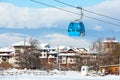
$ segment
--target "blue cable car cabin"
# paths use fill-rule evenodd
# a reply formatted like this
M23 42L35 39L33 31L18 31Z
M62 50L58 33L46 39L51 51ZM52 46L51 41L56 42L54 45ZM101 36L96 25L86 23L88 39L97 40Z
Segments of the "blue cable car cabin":
M69 36L85 36L85 30L84 25L82 21L74 21L76 22L71 22L68 27L68 32Z

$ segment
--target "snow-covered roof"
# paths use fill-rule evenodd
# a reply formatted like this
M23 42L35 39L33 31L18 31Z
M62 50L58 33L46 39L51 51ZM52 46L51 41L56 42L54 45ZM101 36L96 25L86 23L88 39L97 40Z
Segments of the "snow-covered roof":
M92 50L89 49L87 52L89 54L97 54L99 52Z
M118 43L118 41L116 40L104 40L103 43L109 42L113 42Z
M41 44L37 44L37 47L40 49L47 49L51 47L49 44L50 43L39 43Z
M66 50L66 51L70 49L75 49L73 47L69 46L57 46L53 47L57 50L57 49L62 50Z
M101 67L105 67L116 66L120 66L119 64L112 64L114 65L109 65L99 66Z
M49 43L42 43L41 42L40 47L44 47L42 48L47 47L48 47Z
M75 56L77 54L73 53L65 53L67 54L63 53L60 53L59 56Z
M13 52L15 50L13 48L9 47L3 47L5 48L0 48L0 52Z
M57 51L51 51L47 54L57 54Z
M71 49L76 50L71 46L67 46L63 49L70 50Z
M5 54L0 54L0 56L13 56L11 54L3 53Z
M13 46L30 46L30 43L26 41L21 41L19 42L12 45Z
M64 49L66 47L64 46L55 46L55 50L56 49L60 48L58 49Z
M88 50L84 48L76 48L76 50L74 51L81 52L87 52Z

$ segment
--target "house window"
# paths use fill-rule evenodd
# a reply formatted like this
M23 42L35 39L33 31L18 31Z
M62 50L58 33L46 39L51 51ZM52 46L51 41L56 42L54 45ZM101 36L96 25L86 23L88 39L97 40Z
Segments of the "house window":
M65 62L65 60L62 61Z
M108 48L110 48L110 44L108 42Z
M119 71L118 68L115 68L115 72Z
M46 56L46 54L43 55Z
M75 61L78 62L78 60Z
M46 52L46 50L43 51Z
M75 62L75 60L72 61Z
M39 55L42 56L42 54Z
M15 50L15 53L20 53L20 50Z
M55 49L52 49L52 51L55 51Z

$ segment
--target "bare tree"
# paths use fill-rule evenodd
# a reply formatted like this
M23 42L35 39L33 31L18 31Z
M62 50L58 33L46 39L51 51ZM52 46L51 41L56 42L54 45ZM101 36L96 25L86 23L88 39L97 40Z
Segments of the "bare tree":
M100 39L98 39L94 42L93 42L92 46L92 50L97 51L99 55L100 54L102 53L103 55L103 46L102 39L98 38Z
M98 38L100 39L98 39L94 42L93 42L92 46L92 50L97 52L95 61L90 64L92 64L94 69L97 71L99 68L99 66L103 65L103 55L104 57L103 44L102 39Z
M81 66L83 65L82 58L79 54L77 57L76 55L76 61L77 59L76 64L76 70L79 71L81 70Z
M25 45L24 46L24 50L18 55L19 59L17 60L19 60L19 64L21 68L25 68L29 69L32 68L33 69L40 68L40 59L39 58L40 52L37 46L37 44L39 44L38 40L31 38L30 37L29 42L30 46L29 47ZM26 42L27 41L24 41L24 45Z

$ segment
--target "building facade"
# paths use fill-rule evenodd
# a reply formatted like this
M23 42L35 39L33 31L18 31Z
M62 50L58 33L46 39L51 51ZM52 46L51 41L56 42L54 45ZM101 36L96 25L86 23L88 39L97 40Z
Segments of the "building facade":
M114 53L112 52L116 49L116 45L120 43L116 40L114 39L116 38L107 38L107 39L103 41L103 47L104 53L109 54Z
M93 61L97 58L95 56L97 55L93 53L95 52L90 52L90 51L84 48L74 48L71 46L59 46L53 47L48 43L41 43L37 45L38 51L40 51L39 60L40 58L41 67L42 65L45 69L48 68L52 68L50 69L57 68L61 67L62 70L62 68L64 69L75 68L77 63L79 63L80 58L79 60L80 56L81 57L83 62L87 65L88 60ZM1 59L0 57L1 62L4 61L9 61L9 63L10 63L15 67L19 67L18 63L17 65L18 61L18 56L16 55L20 54L24 54L25 49L26 50L29 50L31 47L30 43L29 43L25 41L20 41L22 42L19 42L15 44L12 45L12 49L11 50L7 49L7 51L3 51L3 49L2 47L0 53ZM3 55L4 53L4 57ZM89 60L88 59L89 57Z
M13 49L9 47L4 47L6 48L0 48L0 63L3 62L7 62L12 63L12 57L14 56L13 53Z

